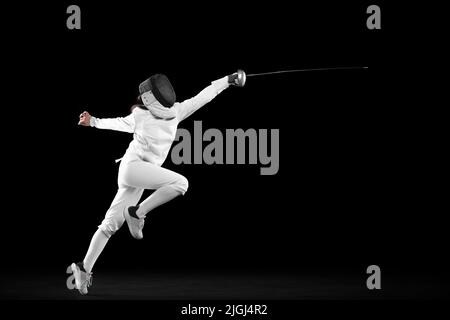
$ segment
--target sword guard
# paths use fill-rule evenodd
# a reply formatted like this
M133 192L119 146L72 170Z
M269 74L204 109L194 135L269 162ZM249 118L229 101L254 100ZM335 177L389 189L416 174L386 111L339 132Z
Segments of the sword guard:
M239 70L235 73L232 73L234 74L228 76L228 82L232 85L239 87L243 87L245 85L246 81L246 75L244 71L240 69L237 69Z

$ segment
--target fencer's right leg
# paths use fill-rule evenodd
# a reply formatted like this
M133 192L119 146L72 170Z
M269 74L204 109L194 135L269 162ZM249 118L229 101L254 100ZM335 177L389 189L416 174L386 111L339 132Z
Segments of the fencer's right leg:
M144 189L156 190L138 206L132 206L125 210L124 217L128 225L130 232L134 238L139 239L143 237L142 231L146 214L158 206L161 205L186 192L188 188L188 182L185 177L177 173L144 161L133 161L121 167L121 171L119 175L120 179L124 184Z
M83 261L83 265L86 272L91 273L94 265L107 243L109 239L124 223L123 212L125 208L132 205L136 205L142 195L143 191L142 189L135 188L119 185L119 189L99 228L95 233L92 239L86 255Z
M135 214L140 217L144 217L147 213L151 211L155 208L171 200L180 195L184 194L187 189L187 180L182 176L178 185L174 185L170 184L159 188L143 201L139 206ZM183 187L178 187L181 185Z
M136 215L140 218L144 217L148 212L180 195L184 195L188 188L188 180L183 176L175 172L147 162L139 161L129 163L126 167L124 167L120 175L122 180L125 184L139 188L146 189L155 190L152 194L141 203L136 211Z

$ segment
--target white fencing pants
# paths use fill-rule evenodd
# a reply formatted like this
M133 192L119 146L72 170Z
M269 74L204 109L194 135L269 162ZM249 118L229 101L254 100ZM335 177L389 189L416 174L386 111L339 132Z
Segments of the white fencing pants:
M107 243L109 238L123 225L124 221L123 212L129 206L135 206L140 199L144 190L147 189L156 190L151 195L140 204L140 207L136 214L141 217L145 215L156 207L186 192L188 188L188 180L183 176L174 172L136 158L132 159L135 155L130 157L125 157L125 161L122 161L119 169L118 182L119 189L99 228L92 238L88 251L83 261L86 272L91 272L96 261Z
M179 174L151 163L140 160L134 160L132 161L122 161L119 169L118 182L119 189L103 221L99 227L107 236L108 238L116 232L123 225L124 221L123 213L126 207L137 205L145 189L156 190L152 194L141 203L137 215L141 217L158 206L186 192L188 188L188 182L186 178Z

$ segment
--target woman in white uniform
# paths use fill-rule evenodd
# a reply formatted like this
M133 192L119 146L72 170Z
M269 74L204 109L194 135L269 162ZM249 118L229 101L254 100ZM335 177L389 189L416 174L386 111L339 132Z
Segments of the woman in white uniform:
M167 156L171 146L175 138L178 124L187 117L210 101L231 84L240 87L238 73L214 81L194 97L180 103L175 102L176 98L174 90L167 77L161 74L154 75L139 85L140 96L138 98L139 105L135 105L130 115L122 118L99 119L92 116L86 111L80 115L79 125L133 133L133 138L120 164L118 176L118 191L104 219L93 236L87 253L83 261L78 263L72 263L71 268L74 275L76 287L81 294L87 294L88 288L92 282L92 270L95 263L109 239L126 221L131 234L135 239L143 239L144 219L149 212L158 206L167 202L180 195L184 195L188 188L188 181L184 176L161 167ZM155 190L152 194L138 205L140 199L145 189Z

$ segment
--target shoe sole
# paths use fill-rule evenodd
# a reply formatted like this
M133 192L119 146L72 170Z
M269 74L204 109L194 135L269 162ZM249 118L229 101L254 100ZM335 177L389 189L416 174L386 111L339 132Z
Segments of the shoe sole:
M71 267L75 280L75 285L80 294L85 295L88 293L81 290L81 284L79 280L80 278L80 273L78 269L78 268L74 262L73 264L72 262Z
M126 221L130 232L133 237L134 238L138 240L139 240L143 239L143 235L141 238L139 235L134 235L131 226L131 219L136 219L132 217L131 217L128 212L128 208L127 206L123 212L123 215Z

